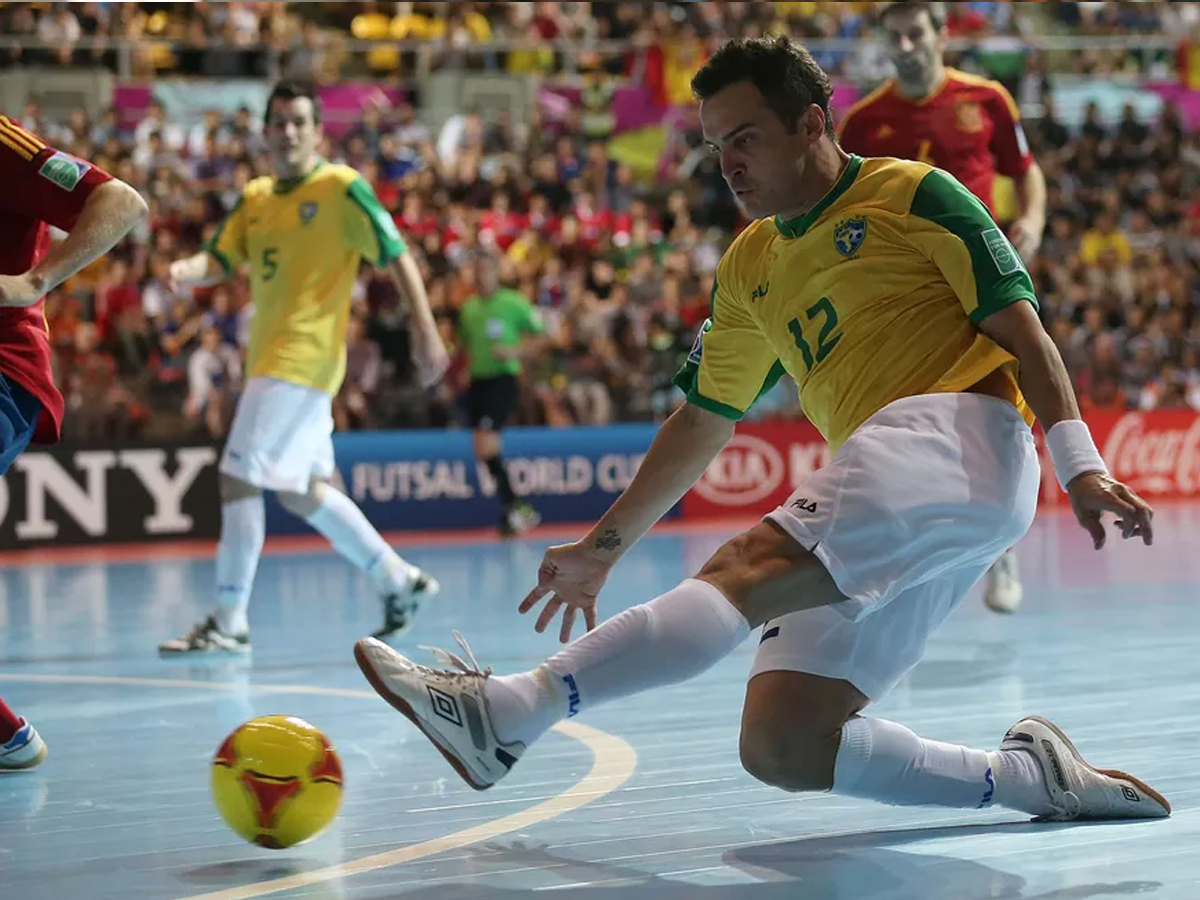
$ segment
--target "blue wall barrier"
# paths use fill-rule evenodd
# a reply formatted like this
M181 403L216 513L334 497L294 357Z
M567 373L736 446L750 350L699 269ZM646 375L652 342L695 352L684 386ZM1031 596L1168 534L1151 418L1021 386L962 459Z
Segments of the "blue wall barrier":
M433 530L492 527L500 521L500 505L491 475L474 459L469 431L421 431L339 433L334 436L336 466L342 487L380 530ZM588 522L600 516L630 481L658 428L653 425L636 424L562 429L517 427L504 433L504 454L515 491L538 509L545 522ZM301 534L311 528L286 512L272 499L267 509L268 534ZM671 519L679 514L678 506L667 515Z

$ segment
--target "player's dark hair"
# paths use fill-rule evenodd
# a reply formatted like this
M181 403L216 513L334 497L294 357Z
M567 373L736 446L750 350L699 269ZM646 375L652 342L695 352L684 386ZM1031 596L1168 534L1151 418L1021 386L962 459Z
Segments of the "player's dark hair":
M790 132L795 132L800 118L810 105L819 105L825 116L825 129L828 134L834 135L834 125L829 103L833 92L831 81L808 51L785 36L774 38L741 38L729 41L717 50L691 80L691 89L698 100L706 100L728 87L747 80L756 87L769 107L781 120Z
M321 105L314 85L308 83L291 81L282 81L275 85L268 97L264 112L264 125L269 122L271 108L274 100L278 99L288 101L305 98L309 99L312 103L314 123L321 123Z
M883 23L891 12L906 8L926 12L935 31L939 31L945 26L947 19L947 11L945 2L894 2L886 4L879 12L879 22Z

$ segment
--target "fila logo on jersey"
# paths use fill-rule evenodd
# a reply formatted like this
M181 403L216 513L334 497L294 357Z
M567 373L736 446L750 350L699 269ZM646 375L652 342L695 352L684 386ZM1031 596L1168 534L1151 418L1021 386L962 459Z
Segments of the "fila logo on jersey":
M39 170L40 175L66 191L73 191L91 167L88 163L76 159L62 152L56 152L44 161Z
M860 248L865 238L867 231L867 222L865 218L851 218L838 223L834 230L834 244L839 253L847 257L853 256Z
M314 217L318 210L318 204L313 201L308 201L301 204L299 211L300 218L303 224L308 224Z
M769 290L769 281L756 287L752 293L751 299L752 301L766 297Z

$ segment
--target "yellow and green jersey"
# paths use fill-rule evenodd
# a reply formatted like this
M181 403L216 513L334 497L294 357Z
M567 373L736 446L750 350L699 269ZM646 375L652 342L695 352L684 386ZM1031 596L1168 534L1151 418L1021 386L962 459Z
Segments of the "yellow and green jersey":
M271 377L334 394L339 390L345 371L345 336L352 288L363 260L381 267L405 252L404 243L390 215L382 207L370 186L353 168L321 162L305 176L287 182L264 176L248 183L239 202L205 248L221 263L227 274L243 262L249 261L252 300L255 308L250 327L247 366L248 377Z
M1037 305L1031 280L1014 248L980 201L946 172L918 162L852 156L839 181L811 212L791 220L763 219L749 225L728 249L718 266L710 314L675 382L694 404L736 420L786 372L797 382L804 412L835 450L866 419L891 402L909 395L964 391L998 369L1007 376L1006 396L1032 425L1032 416L1017 385L1017 360L975 327L987 316L1023 299Z

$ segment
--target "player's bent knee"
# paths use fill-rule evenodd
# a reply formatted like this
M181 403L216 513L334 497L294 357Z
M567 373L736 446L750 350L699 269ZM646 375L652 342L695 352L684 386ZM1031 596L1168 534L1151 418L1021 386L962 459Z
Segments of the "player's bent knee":
M740 762L746 772L762 783L791 792L820 792L829 790L832 786L831 768L820 748L780 729L763 733L742 733L739 743Z
M847 682L798 672L778 671L762 673L752 679L748 687L739 744L741 762L746 771L760 781L790 791L825 791L831 788L842 725L867 705L868 698Z
M261 490L257 487L240 479L222 472L219 476L219 495L223 504L231 503L243 499L254 497L261 494Z
M286 510L299 518L307 519L321 506L321 495L324 487L323 482L315 479L310 484L309 490L305 493L279 491L277 496L281 506Z

